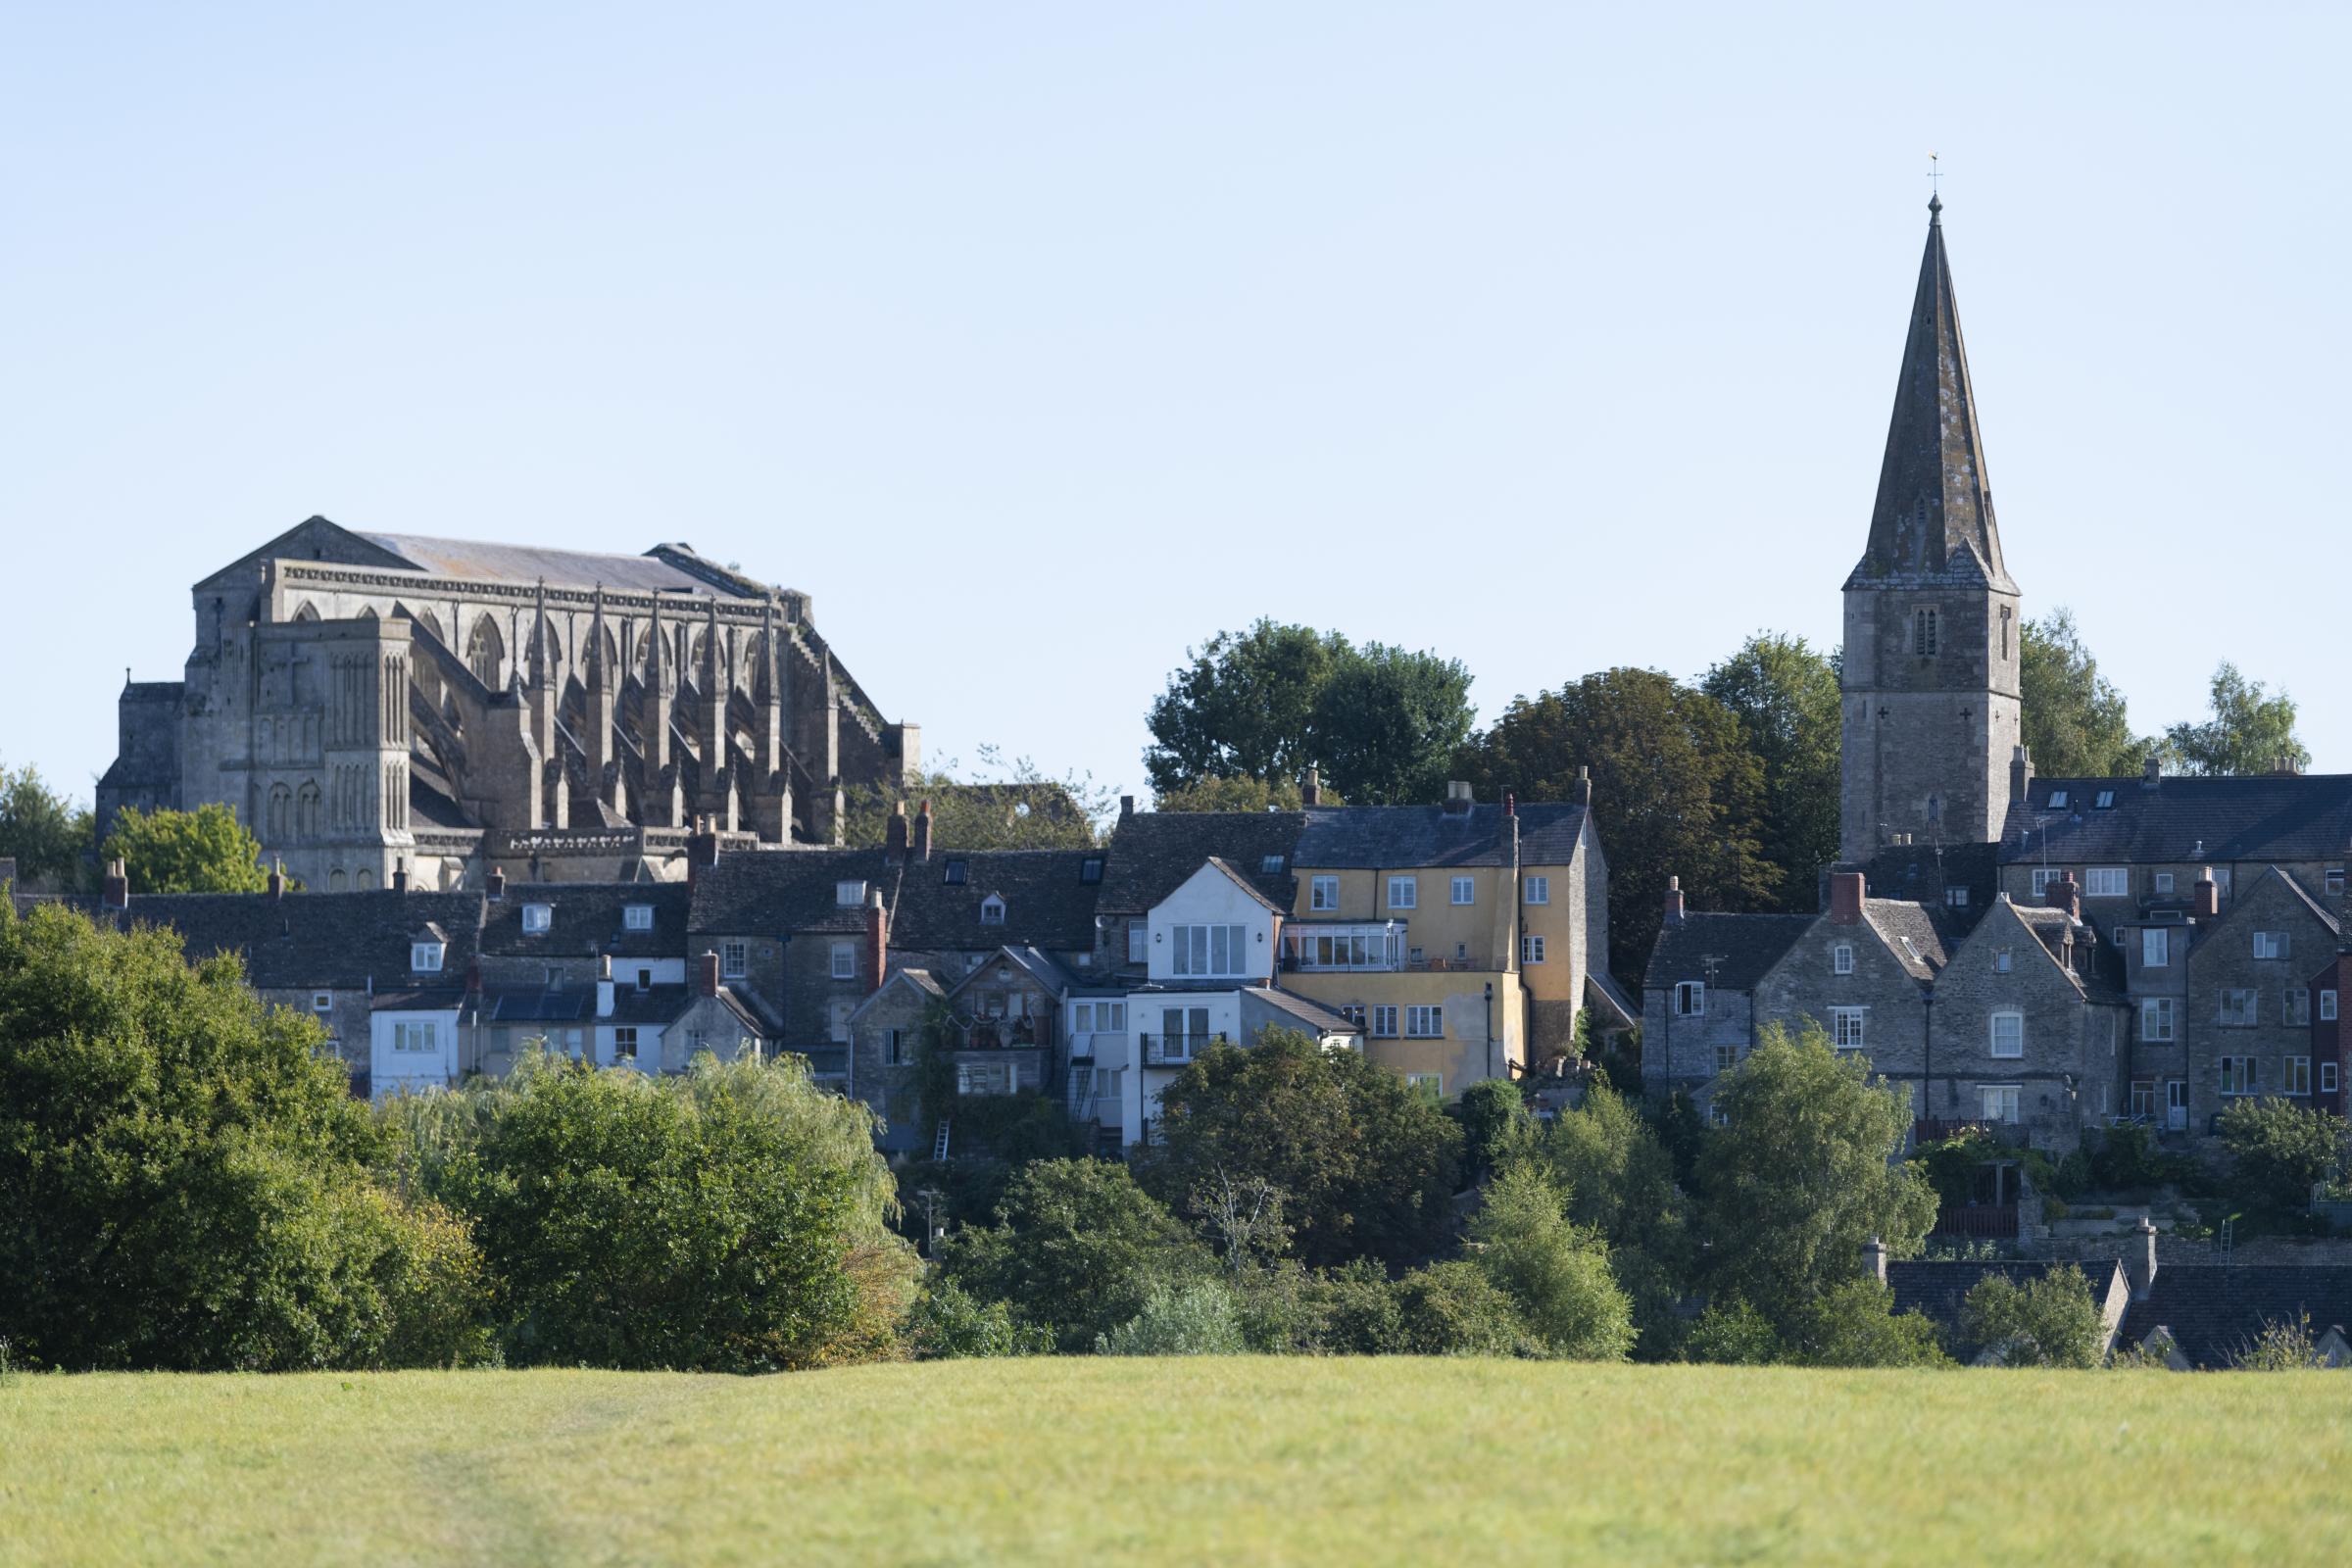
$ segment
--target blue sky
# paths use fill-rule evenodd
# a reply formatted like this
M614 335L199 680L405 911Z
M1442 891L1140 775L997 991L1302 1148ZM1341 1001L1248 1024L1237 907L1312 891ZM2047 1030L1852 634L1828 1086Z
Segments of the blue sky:
M2350 33L2342 8L1387 6L127 6L18 7L0 27L0 516L12 564L0 751L82 794L111 758L122 670L171 679L190 646L189 583L311 513L374 529L634 550L671 538L813 595L817 620L890 715L922 721L935 758L989 744L1137 789L1146 709L1189 645L1264 613L1461 657L1482 710L1615 663L1694 675L1760 626L1837 640L1839 583L1862 548L1926 215L1928 151L1943 155L1946 223L2007 556L2032 615L2068 604L2143 728L2197 713L2218 658L2294 692L2320 768L2352 768L2352 698L2330 674L2347 318L2338 74Z

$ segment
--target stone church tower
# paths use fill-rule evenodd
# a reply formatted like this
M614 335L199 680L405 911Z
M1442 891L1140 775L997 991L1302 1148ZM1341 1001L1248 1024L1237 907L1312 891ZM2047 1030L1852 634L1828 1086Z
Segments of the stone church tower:
M2012 795L2011 763L2020 743L2019 589L2005 571L1940 222L1941 201L1932 199L1930 228L1911 317L1866 552L1844 585L1840 860L1860 863L1888 843L1986 843L1998 838Z

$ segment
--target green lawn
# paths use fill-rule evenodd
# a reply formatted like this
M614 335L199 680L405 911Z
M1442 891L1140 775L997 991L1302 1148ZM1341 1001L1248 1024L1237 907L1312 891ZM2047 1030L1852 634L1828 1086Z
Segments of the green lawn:
M0 1382L0 1561L11 1563L542 1562L549 1563L1367 1563L1874 1561L1902 1563L2342 1562L2352 1551L2352 1376L1808 1372L1417 1360L1062 1360L877 1367L759 1379L558 1372L290 1377L16 1376Z

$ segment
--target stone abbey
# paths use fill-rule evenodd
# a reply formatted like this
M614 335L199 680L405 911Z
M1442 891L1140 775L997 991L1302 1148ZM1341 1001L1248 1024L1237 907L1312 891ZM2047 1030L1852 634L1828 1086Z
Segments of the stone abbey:
M808 595L760 583L677 544L623 556L360 532L315 516L193 585L194 644L179 681L126 683L120 701L120 753L96 790L101 823L126 805L146 809L228 804L292 876L318 891L392 886L397 873L419 890L476 884L492 865L530 881L665 880L683 874L686 838L699 822L739 847L835 843L847 789L892 780L920 765L918 729L888 721L814 627Z

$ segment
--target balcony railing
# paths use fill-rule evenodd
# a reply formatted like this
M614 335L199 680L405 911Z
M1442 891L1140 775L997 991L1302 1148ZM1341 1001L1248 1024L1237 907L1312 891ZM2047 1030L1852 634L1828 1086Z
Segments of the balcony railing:
M2017 1204L1986 1204L1940 1208L1932 1235L1971 1239L2015 1239L2019 1233L2019 1212Z
M1224 1037L1205 1033L1186 1033L1182 1034L1143 1034L1138 1037L1144 1064L1149 1067L1184 1066L1214 1041Z

